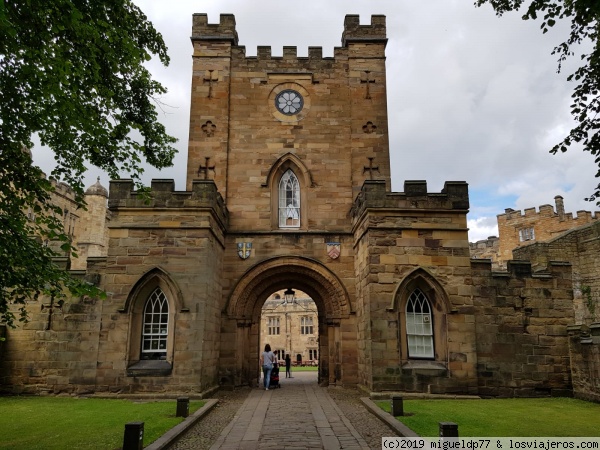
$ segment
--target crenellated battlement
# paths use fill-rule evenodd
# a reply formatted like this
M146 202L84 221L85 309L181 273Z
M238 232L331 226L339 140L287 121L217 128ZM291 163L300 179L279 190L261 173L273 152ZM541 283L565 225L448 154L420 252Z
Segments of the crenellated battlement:
M274 55L271 45L260 45L256 47L256 56L246 54L246 46L240 45L232 49L232 53L238 61L244 59L249 62L254 61L280 61L285 60L292 61L295 65L304 61L314 62L312 61L323 61L345 60L348 56L348 48L335 47L333 57L327 56L323 57L323 47L308 47L308 56L298 56L298 49L295 45L283 46L282 56Z
M371 15L371 25L360 25L360 17L357 15L345 15L344 30L342 37L342 46L347 47L349 43L374 42L387 42L386 33L386 17L383 15Z
M562 196L555 196L555 207L549 204L540 205L537 209L534 207L524 209L523 211L510 208L506 208L504 213L497 215L498 221L505 221L509 222L515 220L519 220L525 218L529 218L533 219L539 217L555 217L563 221L575 221L582 219L586 222L600 218L600 211L590 212L591 211L580 210L576 212L576 217L573 216L573 213L565 213L563 200Z
M220 218L223 224L228 224L228 212L222 197L215 184L212 180L193 180L192 191L175 191L175 183L173 179L152 179L150 190L146 192L134 191L134 181L128 178L123 180L111 180L110 185L108 206L111 211L127 208L141 208L145 209L162 208L212 208Z
M364 182L361 192L358 195L351 210L351 215L355 218L359 217L367 208L396 208L408 210L456 210L465 211L469 208L468 185L465 181L446 181L441 193L427 193L427 182L423 180L407 180L404 184L404 192L387 192L385 182L380 180L368 180Z
M191 41L199 45L201 42L209 44L219 45L223 42L229 42L234 48L233 52L238 60L244 58L250 61L288 60L300 63L307 61L332 60L338 59L347 60L349 44L374 43L387 43L386 32L386 17L382 15L371 15L371 25L360 25L359 15L346 15L342 37L342 47L334 47L334 57L323 57L323 47L308 47L308 56L298 56L298 50L296 46L284 46L282 56L273 56L271 46L257 45L256 56L247 56L246 47L238 44L239 40L237 35L235 17L231 14L221 14L219 23L210 24L206 13L198 13L193 16L192 36ZM366 51L371 56L372 50L359 49L359 52ZM212 53L202 52L203 56L216 55Z
M541 270L533 270L533 263L528 260L512 260L506 261L506 270L497 270L493 265L491 259L478 259L472 258L470 262L474 276L478 277L480 276L492 279L528 279L545 280L571 278L572 267L571 263L562 261L548 261L547 265Z
M193 15L192 34L191 38L192 42L196 40L222 40L229 41L234 45L238 45L238 37L236 29L236 25L235 16L232 14L220 14L220 22L217 24L208 24L208 17L206 13L197 13Z

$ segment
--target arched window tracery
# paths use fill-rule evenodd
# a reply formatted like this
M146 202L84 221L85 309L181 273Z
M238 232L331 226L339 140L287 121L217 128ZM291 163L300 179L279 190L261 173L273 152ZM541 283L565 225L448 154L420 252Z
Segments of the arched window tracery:
M280 179L278 192L279 194L279 227L284 228L296 228L300 227L300 185L297 177L291 169L288 169Z
M431 306L427 297L420 289L416 288L412 292L408 298L406 304L405 318L406 324L406 331L408 350L408 356L411 358L434 358L434 339L432 321L432 313Z
M167 342L169 331L169 306L167 298L163 291L158 287L152 291L145 304L143 316L141 355L139 359L146 360L162 360L166 359L167 353Z

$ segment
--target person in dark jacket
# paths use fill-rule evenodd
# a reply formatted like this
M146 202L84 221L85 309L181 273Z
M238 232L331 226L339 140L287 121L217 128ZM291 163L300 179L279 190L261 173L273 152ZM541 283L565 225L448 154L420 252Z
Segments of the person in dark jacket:
M285 358L286 374L286 378L292 378L291 375L291 359L289 354L287 354Z

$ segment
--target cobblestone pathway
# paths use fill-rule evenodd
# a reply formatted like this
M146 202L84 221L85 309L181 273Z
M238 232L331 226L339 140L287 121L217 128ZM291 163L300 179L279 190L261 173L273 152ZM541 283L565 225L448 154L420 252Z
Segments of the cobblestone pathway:
M339 388L322 388L317 385L316 372L297 372L292 379L281 378L282 388L269 390L244 388L218 393L219 405L174 444L171 449L224 449L289 449L293 450L318 449L381 449L381 437L394 435L383 423L364 408L359 399L360 393L354 390Z
M292 449L368 449L369 447L328 394L326 389L318 386L313 373L297 372L292 379L282 379L283 388L266 391L259 389L252 390L234 419L223 431L210 450L248 449L277 449L281 448Z

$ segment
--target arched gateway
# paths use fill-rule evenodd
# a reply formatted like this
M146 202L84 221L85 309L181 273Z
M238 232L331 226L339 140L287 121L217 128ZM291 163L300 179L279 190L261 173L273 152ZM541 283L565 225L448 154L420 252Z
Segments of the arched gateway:
M261 308L268 296L275 291L293 287L307 293L314 301L318 309L319 323L319 382L325 384L334 383L355 384L357 369L356 324L347 291L337 276L318 261L298 256L272 257L252 267L239 279L229 298L223 314L223 331L221 335L220 379L221 385L254 385L258 382L259 372L259 343ZM342 328L345 332L342 340Z

